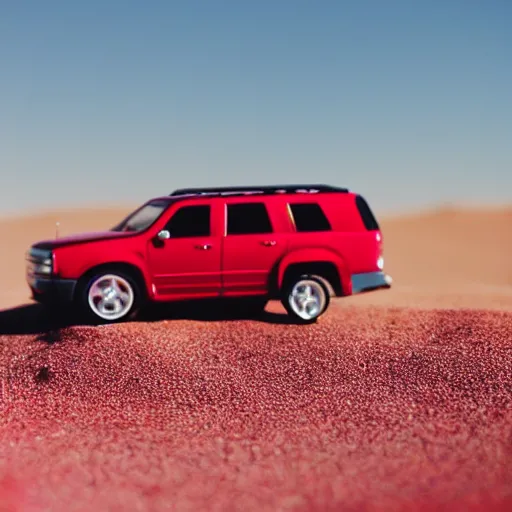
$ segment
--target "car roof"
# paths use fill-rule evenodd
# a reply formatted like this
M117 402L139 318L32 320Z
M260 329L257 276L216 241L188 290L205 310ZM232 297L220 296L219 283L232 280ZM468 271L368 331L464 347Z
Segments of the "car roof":
M170 204L179 201L203 198L241 197L262 196L302 195L317 194L346 194L350 193L349 189L345 188L322 184L298 184L294 185L254 186L216 187L188 188L176 189L170 195L155 197L146 202L163 201Z
M193 188L185 188L177 189L170 194L171 197L189 195L200 196L224 196L257 194L264 195L284 194L305 193L317 193L326 192L345 193L349 192L348 188L339 187L323 184L290 184L286 185L256 186L207 187Z

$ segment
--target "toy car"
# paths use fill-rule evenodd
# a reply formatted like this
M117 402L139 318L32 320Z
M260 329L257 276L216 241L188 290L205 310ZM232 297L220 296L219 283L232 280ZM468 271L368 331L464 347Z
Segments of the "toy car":
M391 278L383 272L383 243L379 225L364 197L347 189L326 185L287 185L283 186L179 189L167 196L153 198L129 215L116 226L104 232L80 234L34 243L28 251L26 277L34 300L50 304L68 302L94 322L109 323L132 319L144 304L210 298L241 298L255 311L263 311L268 300L279 299L288 313L299 323L313 323L327 310L331 298L391 286Z

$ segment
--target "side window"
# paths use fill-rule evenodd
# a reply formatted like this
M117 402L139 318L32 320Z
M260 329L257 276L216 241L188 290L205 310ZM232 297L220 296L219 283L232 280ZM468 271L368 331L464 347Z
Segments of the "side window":
M264 203L241 203L237 204L227 204L227 235L246 234L263 234L272 232L272 225L266 207Z
M331 227L329 222L319 204L315 203L291 203L289 206L295 225L297 233L298 232L330 231Z
M165 229L167 229L170 233L172 238L207 236L210 236L210 205L199 205L197 206L185 206L177 210L167 224Z

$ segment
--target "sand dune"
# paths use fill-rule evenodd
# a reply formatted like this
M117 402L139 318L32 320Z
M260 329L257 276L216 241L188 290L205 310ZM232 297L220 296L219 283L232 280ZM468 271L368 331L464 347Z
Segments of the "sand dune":
M385 294L372 294L351 298L349 302L401 306L487 308L512 310L512 211L512 207L496 209L442 209L415 215L392 218L384 218L382 222L386 269L395 279L394 288Z
M308 510L473 511L506 510L512 503L510 442L512 431L510 372L512 315L500 312L411 310L352 307L347 310L335 307L317 325L302 327L285 324L279 314L259 321L182 321L126 324L114 327L72 327L61 330L55 337L5 336L0 343L0 363L9 368L8 395L0 421L0 478L16 503L25 503L24 511L147 510Z
M71 326L34 305L0 311L0 508L11 511L160 510L285 510L502 511L512 509L512 380L510 366L512 352L512 209L490 210L453 209L382 220L387 269L395 281L392 289L337 300L317 325L291 326L279 306L272 303L261 319L206 318L199 312L158 316L116 326ZM32 241L53 236L55 219L60 219L62 234L101 229L115 224L128 210L95 210L43 215L0 221L0 239L7 242L0 265L0 309L28 302L24 278L24 252Z
M385 245L386 270L394 277L394 289L385 293L371 294L351 299L349 303L382 304L452 307L512 308L512 207L497 209L443 209L416 215L381 219ZM100 230L113 226L130 211L130 207L121 208L80 210L48 213L20 218L0 220L0 240L5 241L8 250L3 252L0 270L0 308L27 302L28 294L24 281L24 254L30 244L37 240L55 237L55 222L60 221L60 234L65 235L79 232Z

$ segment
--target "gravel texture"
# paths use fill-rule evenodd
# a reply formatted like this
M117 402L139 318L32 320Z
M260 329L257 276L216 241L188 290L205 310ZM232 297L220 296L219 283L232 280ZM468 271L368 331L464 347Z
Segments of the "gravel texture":
M101 327L70 326L40 334L23 326L23 317L4 326L0 340L0 368L2 372L0 431L0 511L79 510L151 511L382 510L404 511L423 510L512 510L512 313L471 310L430 310L334 305L315 326L289 325L279 312L268 313L260 320L156 320Z

